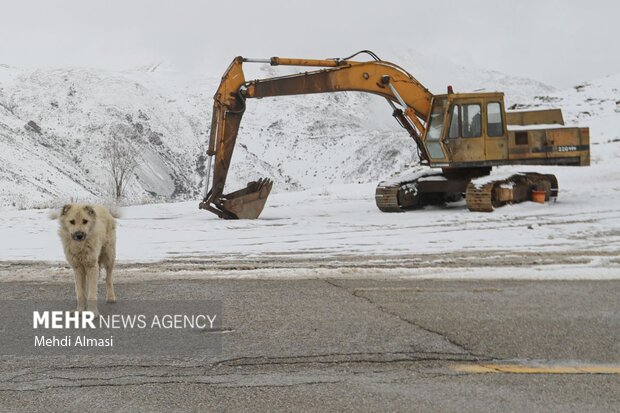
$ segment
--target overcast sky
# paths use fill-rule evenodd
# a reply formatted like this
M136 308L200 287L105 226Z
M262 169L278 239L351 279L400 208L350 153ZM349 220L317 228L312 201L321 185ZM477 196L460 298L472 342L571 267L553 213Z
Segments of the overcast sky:
M454 61L532 78L560 87L569 87L582 81L620 72L619 28L620 2L600 0L576 1L538 0L380 1L307 0L303 1L256 0L252 1L165 0L0 0L0 63L29 68L38 67L84 66L111 69L126 69L165 60L183 70L206 70L221 74L233 56L337 57L365 48L390 57L399 50L412 49L448 57ZM415 75L416 68L406 67Z

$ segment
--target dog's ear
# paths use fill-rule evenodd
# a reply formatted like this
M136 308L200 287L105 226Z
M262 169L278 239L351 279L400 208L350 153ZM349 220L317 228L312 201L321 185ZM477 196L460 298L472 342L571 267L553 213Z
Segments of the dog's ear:
M92 206L88 205L87 204L84 208L88 213L90 216L95 217L96 215L95 211Z
M68 204L64 205L61 211L61 216L62 216L66 215L71 207L71 204Z

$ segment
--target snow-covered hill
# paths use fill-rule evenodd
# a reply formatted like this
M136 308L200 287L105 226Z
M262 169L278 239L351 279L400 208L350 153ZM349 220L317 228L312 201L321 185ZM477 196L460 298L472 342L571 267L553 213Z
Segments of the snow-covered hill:
M0 68L0 112L0 138L2 142L2 177L3 189L2 204L26 205L30 202L48 202L57 198L104 198L110 191L106 160L105 145L110 138L129 142L140 154L135 178L128 190L129 199L137 201L149 194L167 198L191 194L196 186L196 159L204 140L204 127L195 123L201 112L201 105L192 105L192 115L183 112L183 105L173 104L175 95L162 93L161 88L144 73L114 73L82 69L24 72L9 68Z
M106 143L112 138L128 142L138 153L138 168L127 190L128 202L138 203L160 200L198 199L203 188L205 149L210 123L212 96L221 75L189 75L167 70L165 65L153 65L130 72L112 72L90 69L63 69L43 71L26 71L0 65L0 206L28 207L56 205L70 199L79 200L106 199L111 191L106 162ZM374 182L416 163L416 148L412 141L391 119L389 107L382 99L359 93L274 98L249 102L240 133L227 188L233 190L258 177L271 177L275 183L274 191L296 190L337 183ZM443 93L447 84L452 84L456 91L504 90L508 104L538 101L533 96L566 96L548 86L535 81L507 76L500 73L462 66L441 58L409 52L388 58L404 67L434 93ZM581 119L577 104L592 106L585 96L590 84L570 97L569 119ZM249 78L282 73L268 65L249 68ZM591 112L591 118L599 117L599 103ZM602 90L600 99L615 99Z

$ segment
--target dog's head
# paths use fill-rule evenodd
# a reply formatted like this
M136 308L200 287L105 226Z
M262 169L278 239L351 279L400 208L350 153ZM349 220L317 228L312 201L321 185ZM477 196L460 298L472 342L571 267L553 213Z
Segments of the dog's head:
M60 215L60 223L63 228L71 237L75 241L83 241L87 238L95 223L96 217L96 213L93 207L89 205L67 204L62 209Z

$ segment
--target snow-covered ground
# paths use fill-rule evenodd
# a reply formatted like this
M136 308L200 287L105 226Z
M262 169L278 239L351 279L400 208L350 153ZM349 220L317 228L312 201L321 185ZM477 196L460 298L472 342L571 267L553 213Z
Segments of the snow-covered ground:
M373 260L392 260L400 275L429 275L428 268L435 268L433 275L449 274L462 277L483 275L526 277L620 277L620 185L612 168L606 164L583 168L537 168L558 174L561 194L557 202L544 204L528 203L503 207L492 213L470 213L463 202L443 207L427 207L419 211L390 214L379 212L374 203L374 184L358 184L330 186L299 192L273 194L259 220L220 220L211 214L197 209L197 202L143 205L123 208L118 231L118 258L120 262L142 262L168 260L190 263L231 260L246 264L271 258L274 263L294 259L336 262L342 257L358 257L361 266L367 265L372 272ZM49 219L47 210L5 211L0 217L1 261L30 260L63 261L63 255L56 232L57 222ZM453 254L462 256L455 264Z

